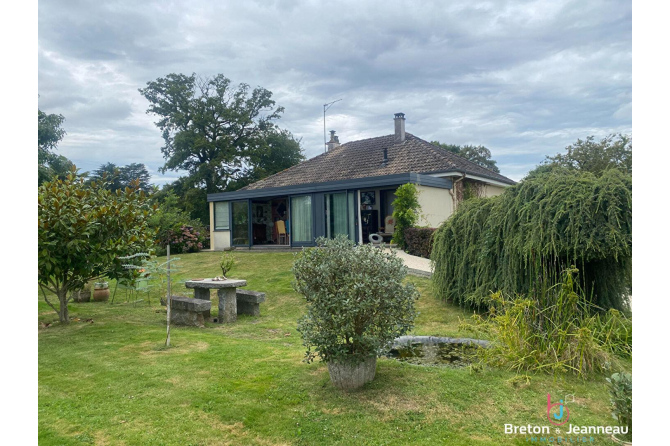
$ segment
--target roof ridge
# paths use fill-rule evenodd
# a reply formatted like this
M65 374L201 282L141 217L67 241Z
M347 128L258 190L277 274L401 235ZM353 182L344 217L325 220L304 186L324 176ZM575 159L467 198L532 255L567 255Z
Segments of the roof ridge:
M338 148L349 144L356 143L360 143L376 139L386 138L396 136L393 134L388 134L390 135L385 135L356 140L346 142L346 143L341 144Z

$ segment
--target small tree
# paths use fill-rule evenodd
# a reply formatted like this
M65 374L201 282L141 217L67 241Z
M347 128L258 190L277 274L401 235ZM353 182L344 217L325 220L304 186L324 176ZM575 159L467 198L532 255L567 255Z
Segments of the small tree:
M339 234L335 239L317 238L317 249L304 250L297 258L292 269L295 275L294 289L305 297L307 304L307 314L300 319L298 329L307 348L306 361L311 362L317 355L324 361L359 363L380 354L381 350L397 337L405 334L412 328L415 315L414 303L419 294L411 283L402 284L407 271L401 260L393 254L367 245L356 245L345 236Z
M148 250L154 234L146 227L150 209L146 195L135 187L111 192L98 183L87 186L82 178L77 178L73 170L65 179L42 184L38 190L38 280L41 287L55 293L58 298L58 305L53 304L44 292L45 302L58 313L60 322L69 323L68 305L70 292L83 288L87 281L122 269L119 257Z
M400 186L396 191L396 198L392 204L394 210L393 217L395 220L395 231L392 240L395 243L402 249L406 249L406 244L404 231L408 228L416 225L419 218L420 205L418 199L418 191L415 184L408 183Z
M231 271L235 264L235 260L233 256L229 253L224 253L221 258L220 260L220 264L219 265L222 271L222 275L223 279L226 279L226 274L227 274Z

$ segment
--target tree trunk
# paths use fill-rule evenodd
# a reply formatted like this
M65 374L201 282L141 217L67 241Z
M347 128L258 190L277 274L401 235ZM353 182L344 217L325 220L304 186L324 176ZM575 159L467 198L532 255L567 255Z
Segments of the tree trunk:
M67 293L67 289L60 289L57 294L58 296L60 307L58 312L59 318L60 323L68 324L70 322L69 318Z

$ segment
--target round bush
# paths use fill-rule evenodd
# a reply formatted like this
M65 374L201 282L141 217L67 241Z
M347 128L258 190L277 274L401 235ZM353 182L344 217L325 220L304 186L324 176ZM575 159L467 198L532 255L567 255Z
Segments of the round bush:
M317 355L325 362L347 362L356 364L381 354L384 348L394 339L405 334L412 328L415 315L414 303L418 296L418 292L411 283L403 284L407 269L395 255L369 245L356 245L343 235L331 240L322 238L317 239L317 248L307 249L297 256L293 268L295 276L294 289L305 297L307 304L307 313L299 320L298 329L307 348L306 361L311 362Z

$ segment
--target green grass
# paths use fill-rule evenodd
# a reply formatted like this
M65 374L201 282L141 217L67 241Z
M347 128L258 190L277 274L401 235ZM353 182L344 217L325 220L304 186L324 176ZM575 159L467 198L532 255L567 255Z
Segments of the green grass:
M268 293L259 317L241 317L231 325L210 324L205 328L172 327L172 347L165 349L165 314L156 297L133 305L119 292L113 305L106 303L71 304L71 317L76 319L68 326L58 325L56 314L39 298L39 321L53 325L39 330L39 443L46 445L112 444L191 445L240 444L275 445L286 444L309 445L336 444L346 445L527 444L524 436L504 435L504 423L546 425L546 399L549 392L555 400L574 393L575 401L568 404L572 423L582 425L613 425L604 378L581 379L533 375L529 383L514 379L514 374L490 368L482 371L414 366L387 359L379 359L376 379L360 391L346 394L332 387L325 364L303 364L304 349L295 327L305 305L291 287L292 253L234 253L238 263L229 276L248 280L248 288ZM436 299L431 293L429 280L411 277L421 291L415 333L428 335L467 336L458 332L458 321L469 314ZM220 253L183 254L177 280L220 275L217 265ZM175 286L176 293L187 292L181 283ZM596 436L595 444L608 444L606 439Z

